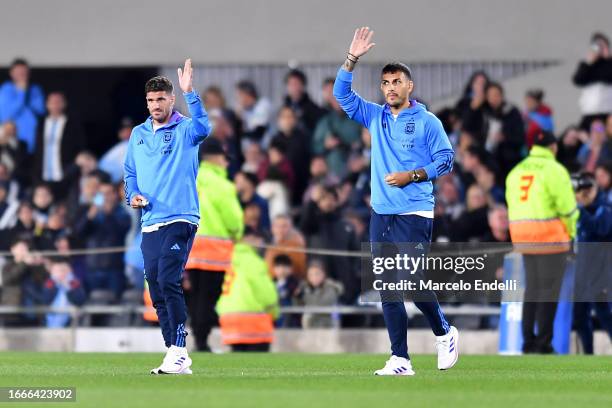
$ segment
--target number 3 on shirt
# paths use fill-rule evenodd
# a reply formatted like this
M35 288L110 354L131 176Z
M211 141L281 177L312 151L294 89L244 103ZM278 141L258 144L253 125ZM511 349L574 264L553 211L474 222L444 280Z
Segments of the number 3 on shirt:
M521 202L522 201L527 201L528 199L530 189L533 183L534 177L535 176L531 174L529 175L525 175L521 176L520 181L521 181L520 188L520 189L522 193L520 197Z

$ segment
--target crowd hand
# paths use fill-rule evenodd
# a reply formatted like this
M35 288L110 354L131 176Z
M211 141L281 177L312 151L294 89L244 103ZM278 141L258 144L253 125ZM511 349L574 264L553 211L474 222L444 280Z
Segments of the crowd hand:
M179 68L178 69L179 86L184 93L188 93L193 91L192 83L193 81L193 77L192 62L189 57L185 62L183 69Z
M374 33L374 31L369 29L369 27L362 27L357 29L356 30L354 36L349 48L349 53L358 58L365 54L372 48L376 45L371 41Z
M385 181L389 186L398 187L403 187L411 182L411 172L395 172L389 174L385 176Z
M325 137L324 146L326 150L332 150L339 146L340 142L339 138L335 136L336 135L329 133L326 138Z
M95 218L97 216L99 209L96 205L91 205L88 211L87 216L89 220L91 220Z
M148 203L148 201L144 196L137 194L132 199L130 203L130 206L135 209L141 208L145 207Z

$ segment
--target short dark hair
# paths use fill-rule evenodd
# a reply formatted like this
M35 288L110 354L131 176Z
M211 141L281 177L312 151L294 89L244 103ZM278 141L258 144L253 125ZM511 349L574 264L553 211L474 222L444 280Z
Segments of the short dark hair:
M15 66L22 65L28 67L29 67L29 65L26 59L19 57L13 60L10 65L10 69L14 68Z
M288 255L284 254L280 254L276 256L275 256L273 260L273 265L276 266L283 266L292 267L293 265L291 259Z
M285 79L285 83L287 83L290 78L295 78L301 81L304 86L308 85L307 84L307 78L304 72L298 69L292 69L286 74Z
M597 32L593 33L591 38L591 42L599 41L603 41L608 47L610 46L610 42L609 39L604 33L600 32Z
M406 75L408 79L412 80L412 76L410 68L405 64L401 62L395 61L393 62L388 63L382 68L381 72L381 76L382 75L390 73L402 72Z
M155 76L147 81L145 88L145 94L152 92L158 92L163 91L169 93L173 93L173 85L171 81L167 77L161 76Z
M491 81L487 84L486 89L487 92L490 89L495 88L499 90L500 92L500 93L504 94L504 89L500 82Z
M236 89L251 96L255 99L258 99L258 94L257 89L254 83L248 80L240 80L236 85Z
M242 174L245 178L248 181L256 188L259 182L257 175L251 172L246 171L242 171L238 174Z

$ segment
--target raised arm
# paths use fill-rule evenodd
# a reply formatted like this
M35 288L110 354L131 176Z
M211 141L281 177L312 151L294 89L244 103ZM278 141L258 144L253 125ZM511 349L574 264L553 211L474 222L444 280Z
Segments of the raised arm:
M184 94L185 100L191 116L191 122L188 129L188 134L193 144L199 144L212 132L212 126L208 119L208 115L198 94L193 88L193 72L191 59L186 59L183 69L178 68L179 85Z
M359 58L370 50L376 44L371 42L374 32L367 27L363 27L356 30L345 60L342 66L339 70L334 84L333 93L340 106L347 114L352 119L368 128L371 120L382 108L380 105L367 101L354 92L352 88L353 70Z

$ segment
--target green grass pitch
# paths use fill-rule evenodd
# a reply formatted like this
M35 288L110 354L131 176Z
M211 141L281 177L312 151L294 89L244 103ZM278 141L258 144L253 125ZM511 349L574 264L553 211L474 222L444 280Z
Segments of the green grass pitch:
M194 375L188 376L150 376L149 369L161 362L162 354L140 353L46 353L2 352L0 356L0 387L72 386L77 388L77 403L24 403L15 404L0 402L0 406L83 407L191 407L309 407L442 407L574 407L612 407L612 358L580 356L535 356L513 357L491 356L461 356L457 366L446 372L437 371L435 355L412 356L416 377L374 377L371 372L384 364L386 356L366 354L313 355L309 354L232 354L218 355L192 353Z

